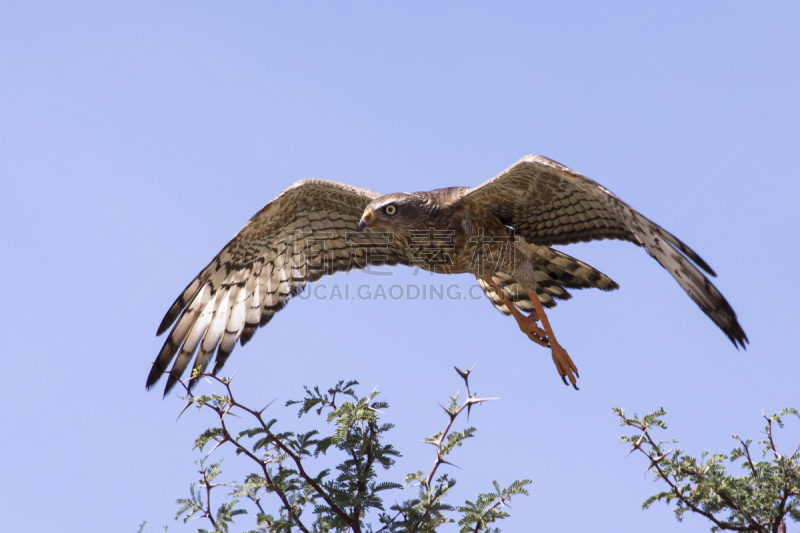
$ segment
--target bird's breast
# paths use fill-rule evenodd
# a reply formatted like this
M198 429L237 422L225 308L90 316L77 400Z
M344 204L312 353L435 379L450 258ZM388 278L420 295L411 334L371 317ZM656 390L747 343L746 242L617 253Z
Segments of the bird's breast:
M444 273L467 273L494 267L504 250L511 242L507 228L495 217L486 217L476 216L468 210L462 210L436 220L429 220L426 227L420 227L410 232L409 238L410 260L413 265L425 270Z

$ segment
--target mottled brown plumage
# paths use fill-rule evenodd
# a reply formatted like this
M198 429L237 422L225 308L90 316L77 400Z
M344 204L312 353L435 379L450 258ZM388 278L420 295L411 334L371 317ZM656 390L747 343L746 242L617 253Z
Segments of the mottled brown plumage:
M569 290L594 287L610 291L619 286L601 272L549 246L604 239L621 239L644 247L674 278L735 345L744 347L747 339L730 305L697 267L715 276L706 263L689 247L593 181L549 159L529 155L477 188L455 187L426 192L385 194L322 179L296 182L258 212L180 294L157 329L160 336L174 323L146 381L150 389L174 359L164 394L175 385L195 356L193 367L206 371L216 351L215 374L223 367L237 340L243 345L304 287L322 276L372 265L413 265L436 273L472 273L496 309L514 316L520 328L536 343L551 347L559 374L574 385L577 368L555 339L542 307L553 307L558 299L569 299Z

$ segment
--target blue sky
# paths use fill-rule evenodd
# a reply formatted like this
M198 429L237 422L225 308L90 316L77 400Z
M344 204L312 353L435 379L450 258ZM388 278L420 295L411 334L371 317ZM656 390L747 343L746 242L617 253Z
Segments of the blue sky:
M386 420L397 424L392 440L403 454L395 475L429 467L434 456L419 440L444 426L438 405L462 385L451 367L477 364L472 389L502 399L472 411L478 436L454 454L455 502L518 478L532 477L531 497L517 499L503 530L648 531L708 531L705 522L690 517L680 525L663 505L641 512L640 503L659 488L644 474L645 464L616 443L615 405L641 413L665 406L669 432L689 452L732 449L731 433L758 437L761 413L799 405L796 382L800 367L797 355L800 187L796 159L800 126L800 6L788 3L704 2L457 3L453 2L137 2L6 2L0 8L0 213L5 303L0 309L0 343L7 375L0 424L6 490L0 504L9 531L134 531L142 520L177 531L189 530L172 520L175 498L186 496L194 474L192 439L213 420L191 411L175 422L182 402L143 388L150 364L163 343L154 330L182 288L256 211L292 182L309 177L344 181L386 193L480 183L528 153L544 154L590 176L693 247L719 273L715 283L732 304L752 344L739 353L660 266L631 244L606 241L565 248L621 284L616 293L580 292L549 314L554 329L581 371L581 392L562 386L548 352L532 343L485 300L303 300L283 311L226 365L242 398L270 408L292 426L296 417L280 406L307 386L354 378L368 391L377 385L391 405ZM382 280L359 273L327 279L327 284L409 283L411 270L401 268ZM472 285L464 278L413 278L418 283ZM800 439L796 422L781 435L787 447Z

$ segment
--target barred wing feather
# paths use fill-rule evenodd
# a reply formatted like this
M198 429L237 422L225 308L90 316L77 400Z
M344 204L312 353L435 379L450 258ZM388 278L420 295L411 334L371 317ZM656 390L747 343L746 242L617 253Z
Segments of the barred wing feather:
M403 250L393 245L387 235L358 232L358 222L367 204L380 195L373 191L326 180L303 180L289 187L256 214L197 276L176 299L158 328L159 335L172 328L153 365L147 381L147 389L155 385L173 361L164 394L168 393L181 378L194 357L193 367L205 372L216 354L214 373L223 367L238 340L243 345L251 339L257 329L265 324L309 283L336 272L380 264L397 264L406 261Z
M618 239L628 241L645 248L649 255L665 268L698 306L728 337L738 347L744 347L748 340L731 306L700 269L715 277L715 272L693 250L663 228L648 219L596 182L552 160L541 156L531 155L521 159L500 174L465 193L465 197L475 201L494 214L505 224L511 227L529 243L541 246L559 245L605 239Z

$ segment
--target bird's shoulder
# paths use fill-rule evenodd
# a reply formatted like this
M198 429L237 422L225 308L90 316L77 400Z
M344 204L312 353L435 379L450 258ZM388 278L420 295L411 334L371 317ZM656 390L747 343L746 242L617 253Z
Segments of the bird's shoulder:
M471 187L456 186L452 187L440 188L427 191L422 191L413 193L414 195L419 197L429 203L434 204L442 208L450 207L454 205L465 196L467 192L471 190Z

